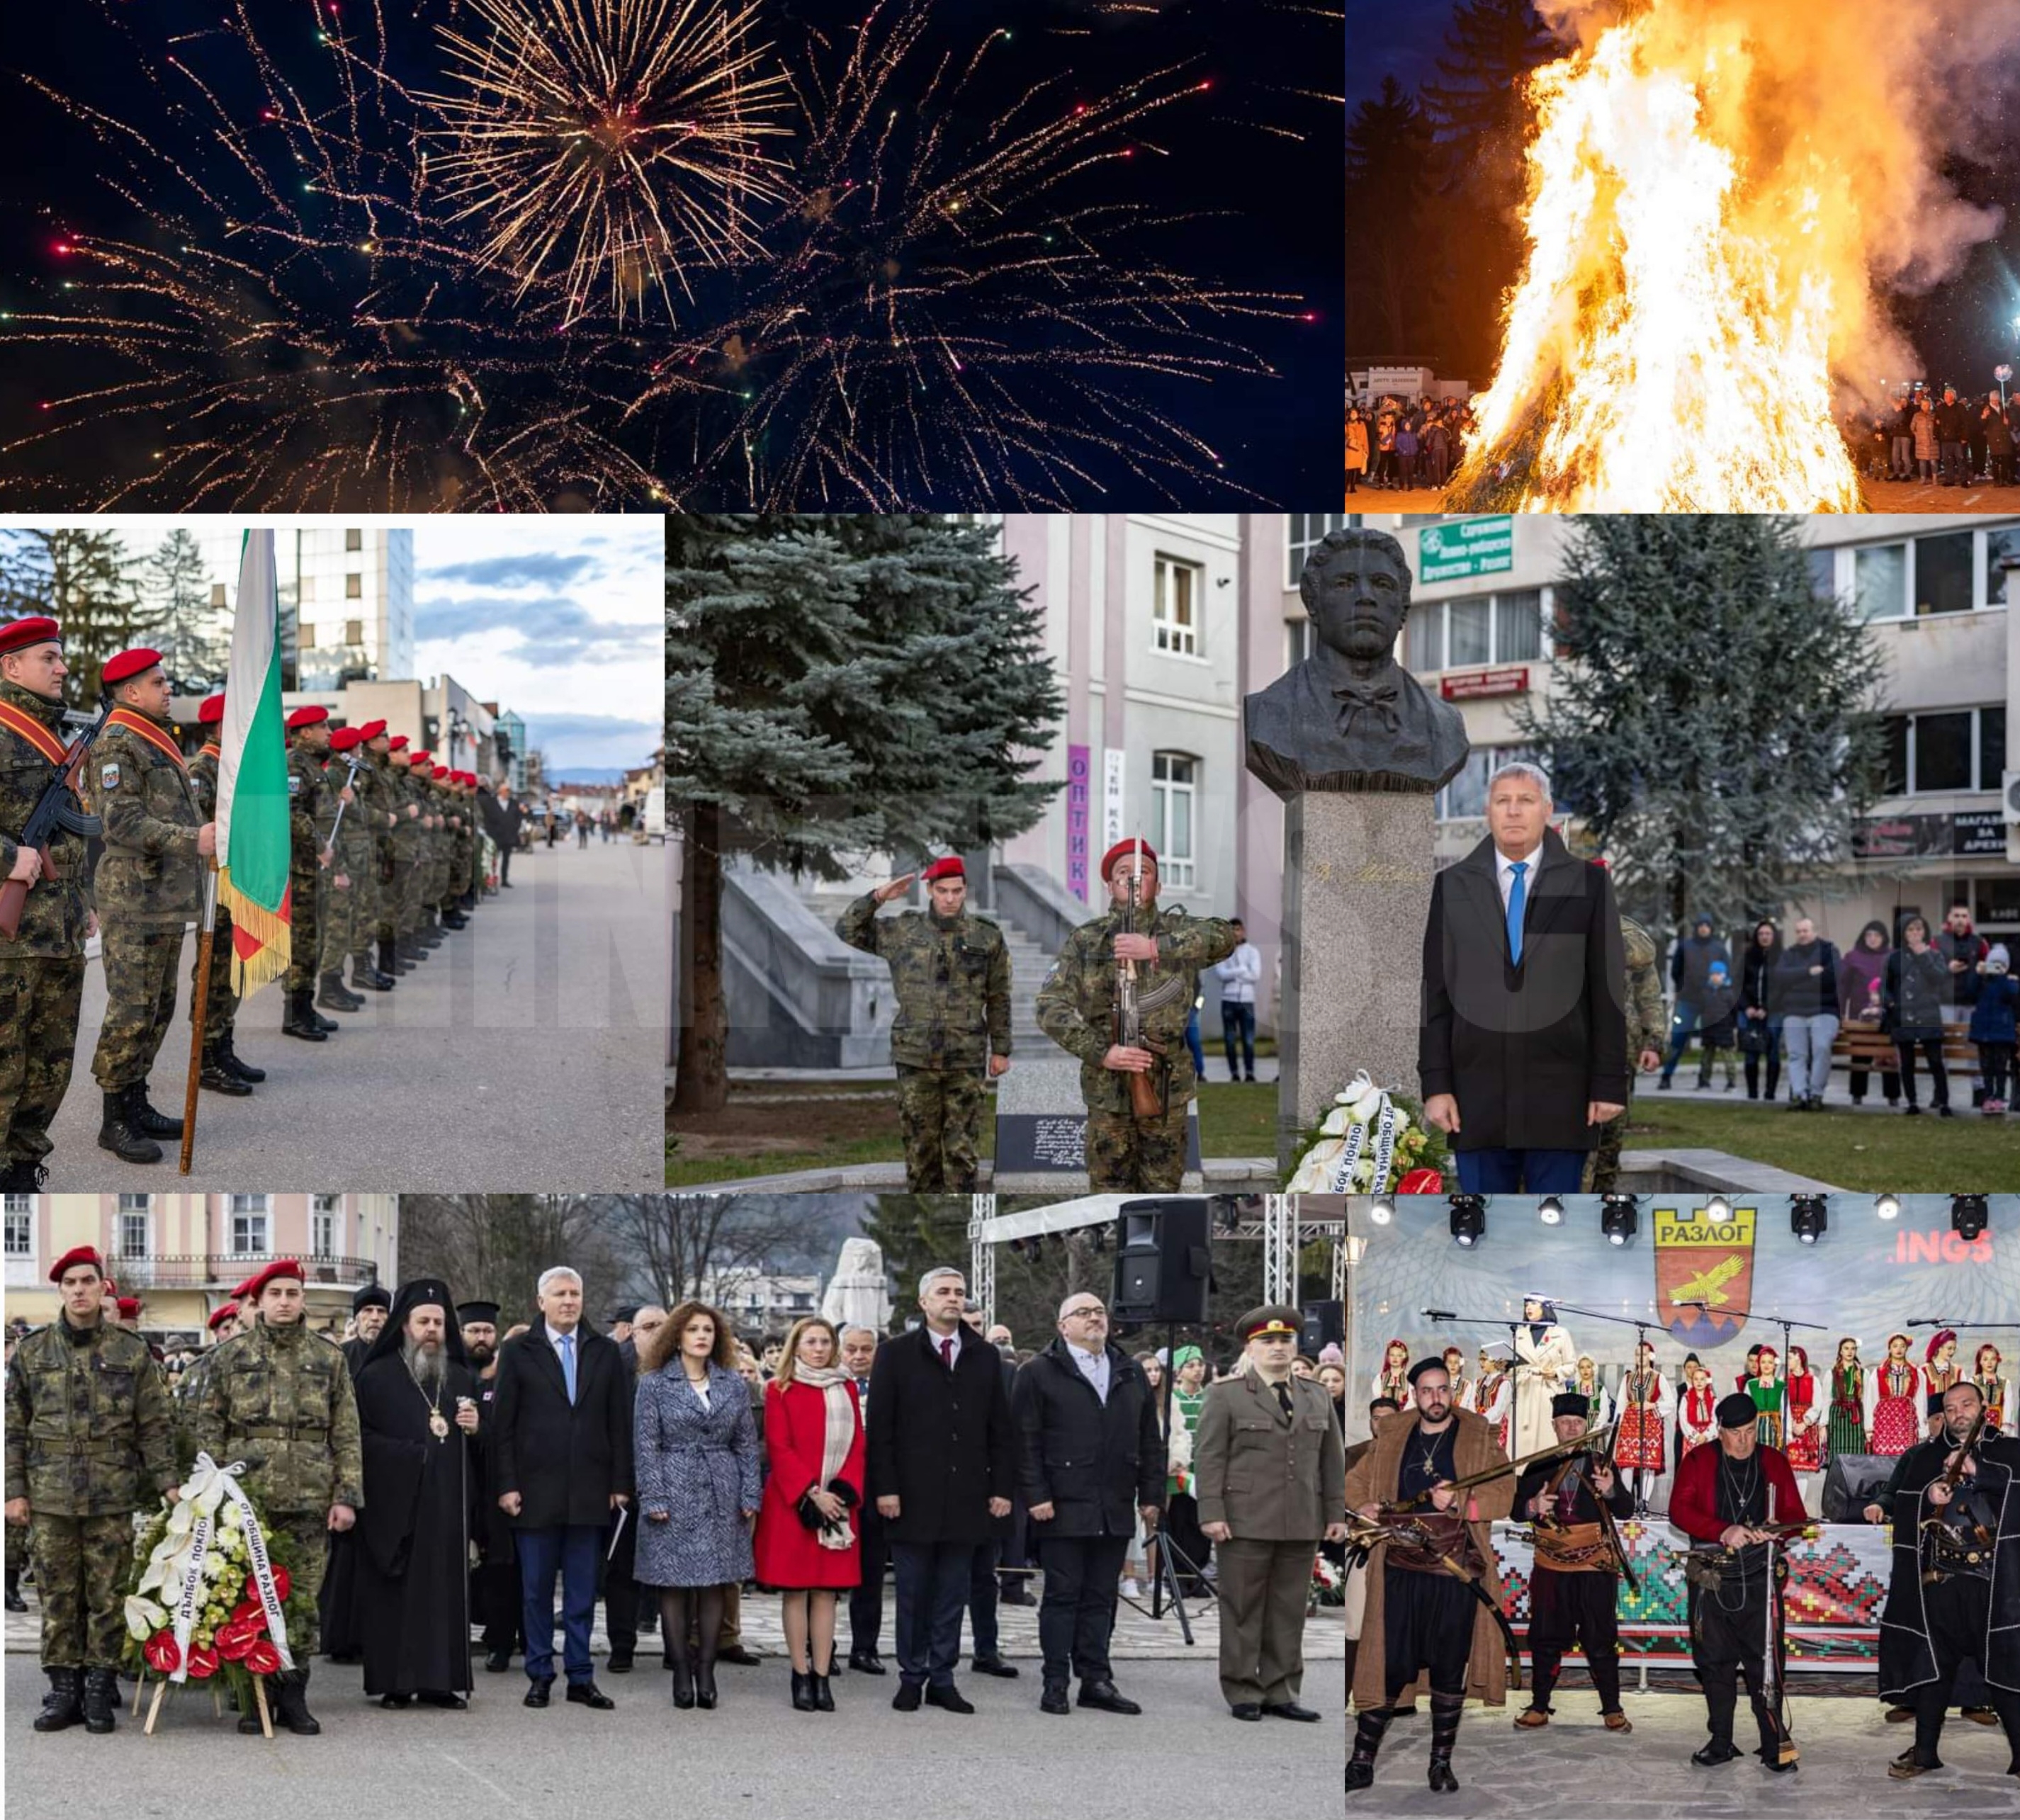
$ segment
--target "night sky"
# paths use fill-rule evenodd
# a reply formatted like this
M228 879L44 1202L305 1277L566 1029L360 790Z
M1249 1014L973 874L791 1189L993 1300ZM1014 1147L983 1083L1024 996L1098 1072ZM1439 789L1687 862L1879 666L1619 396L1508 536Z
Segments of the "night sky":
M1248 0L1233 32L1225 0L933 0L928 42L962 60L992 28L1012 27L1012 43L990 56L967 104L975 126L1048 75L1065 78L1048 96L1109 89L1175 64L1212 79L1210 93L1182 102L1140 129L1144 154L1087 177L1101 194L1193 217L1137 243L1169 268L1243 289L1296 292L1315 322L1239 318L1223 330L1269 361L1278 376L1197 380L1132 373L1127 386L1222 456L1222 474L1172 483L1189 508L1265 503L1288 507L1332 497L1337 482L1340 191L1331 146L1340 114L1329 75L1339 23L1303 0ZM208 152L189 123L165 125L162 86L138 74L139 61L165 56L172 40L189 67L213 74L218 22L236 0L65 0L12 9L0 63L0 151L14 176L0 205L0 311L35 311L60 303L68 268L52 249L63 231L144 238L147 225L101 181L117 163L83 127L19 79L24 72L174 145L201 173ZM154 420L66 440L49 456L6 459L0 504L16 509L59 501L35 476L40 463L73 489L107 470L131 472L139 445L164 433ZM105 381L105 358L9 345L0 322L0 445L36 426L42 401ZM257 31L278 64L318 81L313 0L245 0ZM394 45L387 65L403 82L425 83L436 66L424 26L456 15L452 0L381 0ZM864 0L767 0L762 37L797 45L809 24L835 30L863 16ZM1124 470L1096 471L1070 504L1110 508L1160 503ZM222 106L257 114L258 90L220 89ZM918 496L902 503L947 509L1010 501ZM372 0L345 0L347 33L365 32ZM1042 351L1043 326L1013 321L997 329ZM808 497L782 503L812 507L852 502ZM185 502L151 496L135 503L171 509ZM689 496L696 506L743 503Z
M1975 165L1953 165L1949 175L1970 201L2002 208L2006 220L1997 238L1973 249L1960 273L1929 294L1894 299L1896 320L1924 357L1924 376L1937 383L1955 382L1961 391L1985 392L1994 385L1991 369L2003 360L2020 369L2020 336L2015 336L2015 318L2020 316L2020 132L2008 125L2005 145L1996 143L1997 123L1987 121ZM1437 73L1435 61L1455 9L1454 0L1346 0L1346 98L1349 109L1378 91L1384 76L1392 74L1414 93ZM1892 381L1909 376L1885 372L1862 377ZM2020 120L2019 96L2006 119ZM1941 105L1937 98L1919 97L1916 105Z

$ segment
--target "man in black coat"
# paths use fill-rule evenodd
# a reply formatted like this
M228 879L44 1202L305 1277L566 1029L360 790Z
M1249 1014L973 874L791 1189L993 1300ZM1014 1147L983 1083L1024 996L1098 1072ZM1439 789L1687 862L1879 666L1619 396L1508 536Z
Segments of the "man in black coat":
M1575 1193L1600 1126L1624 1112L1628 1093L1625 951L1619 914L1606 869L1575 859L1548 823L1552 808L1547 777L1533 764L1503 765L1488 782L1488 838L1434 879L1423 947L1423 1009L1419 1065L1427 1121L1449 1134L1462 1192Z
M918 1288L924 1324L879 1346L872 1370L867 1433L867 1489L889 1538L896 1580L896 1646L902 1679L892 1704L898 1711L916 1711L922 1702L959 1713L974 1711L954 1684L962 1616L976 1546L992 1535L992 1520L1009 1514L1015 1474L1013 1433L998 1353L967 1330L961 1318L966 1284L961 1272L943 1266L925 1272Z
M1068 1296L1060 1307L1055 1339L1017 1372L1012 1410L1020 1436L1019 1471L1045 1581L1039 1621L1044 1661L1043 1712L1061 1716L1069 1712L1066 1690L1070 1673L1080 1676L1079 1706L1123 1714L1140 1713L1140 1706L1120 1695L1112 1681L1108 1647L1116 1617L1118 1582L1140 1513L1146 1532L1157 1527L1165 1496L1164 1452L1154 1392L1139 1365L1108 1339L1108 1313L1099 1296L1083 1291Z
M553 1676L554 1583L558 1571L562 1581L567 1699L601 1709L613 1706L594 1684L590 1644L599 1563L614 1512L627 1504L632 1486L632 1388L616 1342L582 1327L582 1281L573 1270L559 1266L541 1274L538 1297L542 1319L500 1353L492 1455L498 1505L511 1520L519 1564L531 1708L547 1706Z
M507 1673L514 1648L523 1649L522 1606L510 1520L500 1507L495 1477L496 1450L492 1442L498 1368L498 1303L474 1299L458 1305L456 1313L467 1362L477 1377L480 1425L474 1440L473 1466L480 1485L473 1532L479 1561L470 1571L470 1605L474 1622L481 1624L488 1672Z
M318 1592L320 1637L325 1654L333 1662L353 1662L361 1659L362 1644L359 1616L355 1608L358 1534L355 1528L329 1535L324 1578ZM354 1294L352 1304L354 1336L340 1344L354 1386L367 1355L386 1323L393 1301L389 1291L376 1283L362 1287Z

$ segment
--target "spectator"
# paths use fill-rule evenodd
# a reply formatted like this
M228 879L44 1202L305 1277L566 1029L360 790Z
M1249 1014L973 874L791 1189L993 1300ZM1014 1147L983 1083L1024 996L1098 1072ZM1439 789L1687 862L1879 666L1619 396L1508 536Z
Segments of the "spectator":
M1863 926L1854 949L1845 955L1839 971L1840 1015L1845 1023L1859 1023L1877 1027L1880 1020L1884 971L1890 950L1884 923L1876 918ZM1849 1064L1850 1095L1854 1106L1863 1103L1870 1069L1866 1058L1855 1055ZM1898 1104L1900 1091L1898 1070L1891 1067L1882 1070L1882 1084L1888 1105Z
M1406 416L1397 427L1394 445L1401 490L1411 490L1416 484L1415 465L1419 446L1419 439L1413 418Z
M1670 975L1676 995L1671 1023L1671 1041L1658 1087L1668 1089L1688 1039L1696 1026L1711 962L1715 957L1725 960L1730 970L1731 957L1725 943L1713 934L1713 918L1702 912L1693 918L1691 935L1680 939L1671 959Z
M1359 481L1368 468L1369 449L1368 428L1359 406L1350 406L1346 417L1345 460L1346 491L1350 496L1357 492Z
M1949 1026L1967 1026L1978 990L1982 964L1989 953L1989 943L1975 932L1969 905L1959 901L1950 906L1943 928L1935 935L1931 946L1942 959L1949 977L1950 990L1944 1001L1944 1022ZM1973 1088L1971 1103L1975 1107L1982 1104L1985 1090L1982 1082Z
M1426 484L1442 492L1450 472L1451 434L1443 412L1433 415L1424 430L1423 442Z
M1172 1567L1181 1593L1188 1598L1197 1597L1203 1586L1201 1574L1212 1546L1201 1531L1193 1480L1193 1442L1204 1400L1207 1371L1201 1350L1195 1345L1180 1346L1174 1356L1175 1380L1171 1396L1169 1430L1166 1438L1167 1507L1164 1539L1172 1549Z
M1937 463L1940 449L1936 416L1927 394L1920 395L1909 423L1920 480L1924 484L1934 484L1937 477Z
M1770 1103L1776 1098L1778 1084L1782 1031L1782 1018L1771 989L1773 971L1782 952L1778 928L1770 918L1757 923L1742 963L1739 1036L1749 1100L1761 1097L1759 1091L1762 1060L1765 1060L1765 1097Z
M859 1553L860 1577L849 1600L850 1640L849 1667L859 1672L881 1675L886 1671L877 1651L881 1631L883 1591L888 1557L888 1542L873 1501L866 1499L857 1514L860 1538ZM866 1432L869 1383L880 1335L870 1327L853 1326L843 1329L840 1336L842 1364L853 1379Z
M1212 969L1220 984L1223 1044L1231 1082L1244 1078L1250 1084L1255 1083L1254 1050L1255 990L1262 973L1259 951L1247 940L1244 923L1238 917L1230 922L1237 943L1233 953ZM1241 1066L1237 1067L1237 1043L1241 1049Z
M1791 940L1776 964L1773 981L1780 990L1783 1034L1788 1052L1791 1110L1821 1110L1830 1072L1832 1050L1838 1028L1838 978L1840 959L1834 944L1818 936L1811 918L1797 919Z
M1734 1057L1736 1044L1736 1016L1739 995L1725 958L1716 957L1711 962L1699 1011L1700 1063L1697 1084L1700 1089L1709 1088L1715 1059L1723 1052L1727 1092L1737 1086L1737 1072Z
M2013 485L2014 437L2005 403L1996 391L1988 394L1986 403L1979 416L1987 451L1993 485L2002 487Z
M1940 484L1945 486L1967 485L1969 477L1964 449L1971 417L1968 407L1959 401L1954 387L1945 387L1942 404L1936 407L1933 415L1938 442L1941 470Z
M2008 1086L2013 1074L2016 1038L2016 1006L2020 1006L2020 983L2011 976L2008 951L2004 944L1993 944L1981 965L1982 972L1971 1015L1968 1033L1978 1051L1984 1092L1980 1110L1986 1116L2001 1116L2008 1110Z
M1384 411L1377 418L1377 454L1372 485L1379 489L1393 489L1396 483L1396 416L1392 411Z
M1905 393L1894 398L1889 422L1891 434L1891 478L1903 482L1913 481L1915 474L1913 420L1916 406Z
M1893 1037L1899 1059L1906 1115L1918 1115L1914 1068L1915 1052L1918 1044L1930 1069L1932 1081L1932 1103L1939 1117L1951 1117L1943 1050L1945 1006L1950 992L1949 977L1942 957L1930 946L1926 920L1913 914L1901 925L1901 944L1889 954L1883 977L1882 1031Z

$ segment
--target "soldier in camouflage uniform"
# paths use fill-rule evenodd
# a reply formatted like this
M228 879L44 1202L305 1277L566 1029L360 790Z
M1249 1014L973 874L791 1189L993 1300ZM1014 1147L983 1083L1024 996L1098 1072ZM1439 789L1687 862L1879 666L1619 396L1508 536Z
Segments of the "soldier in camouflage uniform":
M1660 1066L1662 1046L1667 1025L1659 972L1659 950L1652 935L1636 921L1623 914L1620 917L1626 963L1626 1017L1628 1048L1637 1056L1636 1069L1645 1073ZM1586 1189L1591 1193L1611 1193L1618 1178L1623 1138L1631 1117L1634 1074L1628 1077L1628 1106L1619 1116L1600 1125L1597 1142L1587 1159Z
M1048 1037L1081 1059L1081 1092L1088 1110L1084 1150L1092 1190L1175 1190L1179 1185L1186 1162L1188 1106L1197 1085L1184 1038L1202 968L1227 957L1237 944L1232 925L1219 918L1189 918L1182 909L1158 910L1156 854L1146 844L1120 841L1103 858L1100 873L1112 898L1109 913L1072 932L1037 994L1038 1023ZM1145 1047L1128 1049L1116 1042L1114 1016L1117 962L1135 961ZM1141 1071L1167 1085L1166 1110L1159 1116L1138 1120L1131 1111L1128 1075ZM1135 934L1126 938L1118 932L1141 847Z
M439 776L446 823L444 837L445 865L437 900L438 918L443 926L459 930L467 926L467 919L461 909L469 886L471 812L463 790L463 773L449 771Z
M357 925L365 909L372 860L371 836L356 787L348 782L351 758L360 743L357 729L346 728L331 732L325 749L324 801L329 819L325 840L334 854L328 878L332 888L325 903L318 963L318 1004L340 1011L361 1008L364 998L345 990L342 973L346 960L354 953L361 940ZM384 990L372 979L361 979L356 983L373 990Z
M223 1344L242 1331L239 1302L234 1299L227 1301L208 1318L206 1325L212 1339L208 1348L200 1352L183 1373L173 1398L177 1466L184 1477L194 1467L196 1450L194 1419L199 1395L209 1367Z
M977 1127L984 1099L984 1081L1008 1070L1011 1048L1011 973L1006 945L997 925L965 911L965 870L957 856L937 860L924 871L932 909L879 919L877 907L906 893L914 875L903 876L852 902L837 923L837 932L848 945L882 958L890 968L897 1014L891 1031L891 1052L899 1076L899 1099L909 1187L917 1192L974 1193L979 1166Z
M360 1429L350 1373L338 1346L307 1327L304 1317L300 1266L281 1259L245 1285L259 1315L254 1327L217 1350L196 1397L192 1426L198 1447L217 1460L245 1460L245 1486L259 1501L269 1528L286 1535L292 1545L292 1578L314 1604L320 1589L329 1532L351 1529L362 1499ZM298 1666L279 1686L280 1717L290 1731L305 1735L320 1731L304 1704L309 1658L317 1652L318 1626L313 1618L289 1640ZM256 1716L241 1719L241 1731L259 1730Z
M204 1044L201 1059L200 1083L203 1088L231 1096L249 1096L252 1085L266 1079L265 1071L243 1063L234 1053L234 1029L238 998L231 985L232 922L229 909L221 903L216 906L208 987L205 995ZM201 816L215 819L220 749L218 730L223 714L224 697L220 692L205 698L198 707L198 719L205 740L188 765L191 790ZM202 957L200 943L192 964L191 1017L194 1017L198 968Z
M322 761L329 740L328 709L308 704L292 710L286 718L290 819L290 896L289 964L282 977L285 1004L282 1033L319 1043L339 1027L334 1020L321 1016L313 1004L320 957L321 925L327 897L333 888L332 859L326 844L326 831L334 816L325 805L325 784Z
M393 882L397 824L401 818L401 808L390 754L390 739L384 721L374 721L359 728L370 762L369 772L361 771L361 798L369 811L375 861L371 921L367 926L376 947L376 970L383 977L397 983L398 976L412 971L412 964L395 954L397 935Z
M7 1370L5 1395L5 1520L12 1525L34 1521L33 1553L42 1613L41 1657L52 1686L35 1729L52 1732L82 1720L93 1733L113 1731L118 1664L125 1630L121 1603L134 1546L133 1515L144 1502L177 1486L170 1403L164 1382L141 1338L104 1318L102 1260L88 1246L69 1251L50 1272L64 1304L57 1318L20 1342Z
M170 689L157 652L136 648L108 658L100 674L117 703L86 768L94 810L103 819L104 846L93 885L100 920L107 1004L92 1066L105 1103L98 1143L129 1162L154 1163L163 1154L156 1138L181 1136L182 1121L165 1117L147 1103L147 1077L173 1019L183 925L201 915L202 873L215 850L216 824L201 812L168 715Z
M426 831L417 783L413 776L412 755L403 749L407 743L402 736L392 743L387 776L392 788L398 819L393 830L393 866L390 890L395 955L404 961L416 963L427 958L428 946L417 939L414 913L417 900L417 869L422 860Z
M14 937L0 936L0 1191L33 1193L41 1186L51 1144L47 1132L70 1082L81 1009L86 939L96 928L89 902L87 845L83 837L58 827L48 844L49 869L35 852L21 848L15 840L59 768L65 744L60 729L65 666L56 621L38 616L0 627L0 878L19 878L29 885Z

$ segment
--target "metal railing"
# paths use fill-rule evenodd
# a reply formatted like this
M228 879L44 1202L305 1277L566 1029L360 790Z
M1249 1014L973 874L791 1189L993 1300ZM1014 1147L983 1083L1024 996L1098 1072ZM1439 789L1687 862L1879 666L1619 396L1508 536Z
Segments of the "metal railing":
M267 1252L108 1258L105 1269L124 1291L148 1288L230 1288L281 1257L292 1257L300 1264L306 1285L357 1288L376 1281L377 1267L372 1259L351 1257L311 1257L289 1252Z

